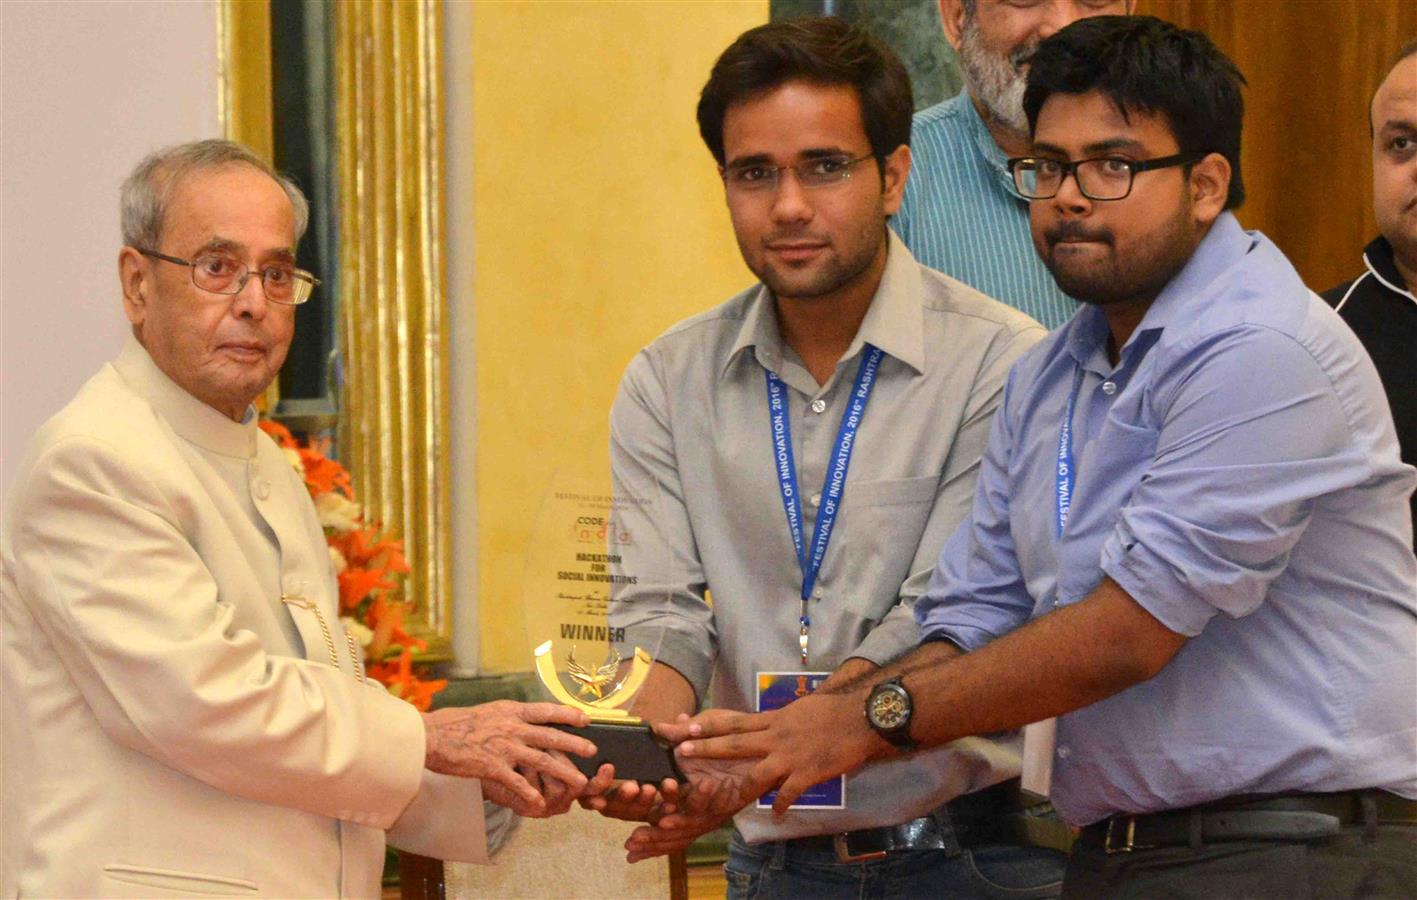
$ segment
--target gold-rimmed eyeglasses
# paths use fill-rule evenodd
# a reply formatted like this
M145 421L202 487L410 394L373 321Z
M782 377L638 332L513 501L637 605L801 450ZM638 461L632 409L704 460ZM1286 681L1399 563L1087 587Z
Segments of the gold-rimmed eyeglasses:
M731 190L741 192L772 192L778 188L784 170L792 170L799 185L805 188L821 188L839 184L849 179L855 166L874 157L871 153L857 158L838 155L815 157L793 165L774 166L756 162L738 163L725 167L721 172L726 185Z
M298 305L308 300L320 280L311 273L287 264L270 264L255 270L223 253L203 253L193 260L187 260L146 249L135 248L141 254L177 265L190 267L193 285L208 292L224 295L237 295L252 276L258 274L267 300L285 305Z

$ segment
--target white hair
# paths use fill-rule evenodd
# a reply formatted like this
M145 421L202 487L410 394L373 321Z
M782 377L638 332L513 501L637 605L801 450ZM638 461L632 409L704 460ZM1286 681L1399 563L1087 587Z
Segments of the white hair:
M283 190L291 203L295 220L295 234L297 243L307 229L309 213L308 202L299 187L244 145L229 140L209 139L171 146L151 153L134 168L122 185L120 207L122 237L125 244L136 248L154 250L159 246L168 204L176 185L188 174L238 164L248 165L271 177Z

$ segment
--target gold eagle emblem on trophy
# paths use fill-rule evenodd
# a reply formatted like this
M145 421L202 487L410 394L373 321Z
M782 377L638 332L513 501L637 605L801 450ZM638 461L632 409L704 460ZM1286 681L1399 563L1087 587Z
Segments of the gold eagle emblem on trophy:
M622 657L618 650L613 650L608 663L586 667L576 662L574 645L566 657L567 669L565 674L582 696L577 698L562 682L554 665L552 641L548 640L535 648L536 668L540 680L557 701L582 709L596 721L614 721L630 724L639 723L638 719L618 707L630 701L642 686L650 671L652 659L646 651L636 646L627 675L612 685L622 664Z
M578 664L575 658L575 649L574 644L567 656L567 673L577 686L581 696L592 697L598 701L606 694L608 687L617 674L622 659L618 650L612 650L610 661L603 665L587 667ZM607 692L612 694L619 685Z

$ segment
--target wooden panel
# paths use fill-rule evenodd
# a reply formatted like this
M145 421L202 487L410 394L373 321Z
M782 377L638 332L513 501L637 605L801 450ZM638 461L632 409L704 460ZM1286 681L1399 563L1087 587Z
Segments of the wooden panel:
M1244 225L1265 232L1286 252L1312 289L1323 290L1354 276L1361 269L1360 249L1377 233L1372 208L1368 106L1400 45L1417 35L1417 5L1407 0L1138 0L1138 10L1205 32L1236 62L1248 81L1242 163L1248 199L1238 214Z

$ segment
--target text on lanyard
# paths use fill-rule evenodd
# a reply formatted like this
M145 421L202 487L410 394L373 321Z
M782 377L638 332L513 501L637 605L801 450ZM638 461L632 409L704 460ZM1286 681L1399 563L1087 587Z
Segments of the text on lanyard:
M766 371L766 377L775 466L785 513L802 575L800 630L799 639L802 663L806 664L810 622L809 603L831 536L844 491L847 473L857 433L873 388L882 355L882 350L867 344L858 369L848 405L842 416L830 465L826 474L822 494L823 498L809 548L803 541L802 512L792 448L786 387L774 372Z

